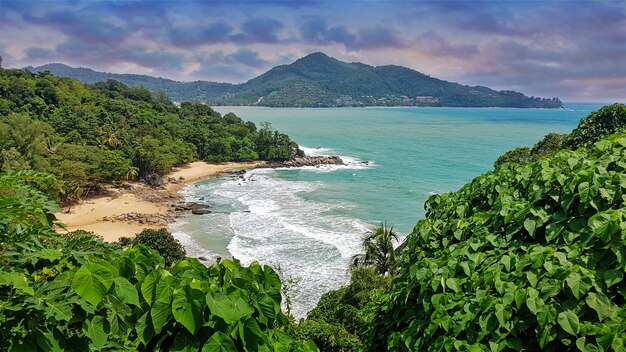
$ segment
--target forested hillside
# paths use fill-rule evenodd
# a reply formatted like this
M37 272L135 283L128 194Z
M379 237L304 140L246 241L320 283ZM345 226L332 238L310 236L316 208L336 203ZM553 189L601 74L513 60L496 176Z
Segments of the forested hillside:
M481 86L469 86L437 79L405 67L391 65L375 67L360 63L349 63L340 61L318 52L306 56L288 65L277 66L265 73L242 84L232 84L201 81L189 82L180 82L142 75L114 74L99 72L83 68L76 69L60 64L53 64L26 68L38 72L49 70L57 75L75 78L87 83L92 83L112 78L133 86L141 85L152 90L163 90L178 101L200 101L212 105L253 105L279 107L381 106L421 106L559 108L563 105L558 98L550 98L528 97L521 93L509 90L497 91Z
M99 82L104 82L111 79L121 82L131 87L135 87L142 86L151 91L162 91L167 93L172 100L179 102L185 101L196 102L205 102L224 95L224 94L235 93L239 91L238 85L205 81L181 82L163 78L136 74L119 74L97 71L87 68L75 68L59 63L54 63L35 67L29 66L24 69L34 72L41 72L48 71L59 77L67 77L76 79L83 83L92 84Z
M199 159L214 162L262 160L287 160L300 153L297 145L286 136L265 125L259 129L251 122L245 122L232 113L222 116L208 106L198 103L183 103L175 106L164 93L153 93L141 87L129 87L119 82L111 80L90 85L84 85L73 79L55 77L49 73L34 73L18 70L0 70L0 171L29 169L51 173L59 178L57 199L77 196L86 190L104 183L116 183L153 173L162 175L175 166Z

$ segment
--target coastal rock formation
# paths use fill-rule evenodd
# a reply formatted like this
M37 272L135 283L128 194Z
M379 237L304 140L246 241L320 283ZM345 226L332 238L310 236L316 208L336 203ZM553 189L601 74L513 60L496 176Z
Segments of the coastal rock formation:
M344 165L343 160L338 156L307 156L303 157L299 157L291 160L279 162L271 162L264 166L270 168L291 167L318 166L323 165Z
M209 205L202 203L176 203L178 204L173 204L172 207L174 207L174 211L179 212L190 212L195 215L200 215L207 214L211 213Z
M174 219L172 216L165 214L146 214L134 212L113 216L107 217L102 218L103 221L117 221L136 222L142 224L162 226L166 226L170 223L174 221Z

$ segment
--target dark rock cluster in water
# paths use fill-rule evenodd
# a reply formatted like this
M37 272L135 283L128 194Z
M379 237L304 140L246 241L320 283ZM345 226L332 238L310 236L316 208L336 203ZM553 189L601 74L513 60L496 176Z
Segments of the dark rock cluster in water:
M275 162L269 162L266 167L270 168L293 167L315 166L326 165L344 165L343 160L338 156L306 156L304 157L300 157L285 161Z
M200 215L207 214L211 213L209 205L202 203L195 203L191 202L193 203L181 203L173 204L174 210L177 212L190 212L195 215Z

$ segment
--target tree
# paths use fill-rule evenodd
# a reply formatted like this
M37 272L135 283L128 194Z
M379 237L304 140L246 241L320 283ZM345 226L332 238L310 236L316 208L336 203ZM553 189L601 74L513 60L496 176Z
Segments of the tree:
M603 107L599 110L592 113L587 117L581 120L577 128L572 131L565 141L565 145L572 150L582 147L591 147L597 141L603 137L617 132L626 128L626 106L623 104L615 104Z
M373 268L375 272L381 275L391 275L395 274L397 261L397 257L402 248L401 246L396 246L399 242L398 236L393 226L390 227L385 223L373 228L367 233L363 239L363 246L365 253L353 255L351 266L352 268L367 267Z
M520 147L509 151L499 157L494 163L494 167L497 171L503 164L508 163L513 163L517 164L522 165L526 164L532 160L530 150L528 147Z
M185 250L178 240L173 237L173 235L164 228L156 230L152 229L145 229L134 237L132 239L124 237L120 238L119 242L121 245L140 244L144 245L159 252L165 260L166 267L170 267L175 262L183 259L187 256Z
M540 141L534 145L530 151L530 154L533 161L535 161L543 157L551 156L563 148L563 142L567 136L565 134L549 133Z

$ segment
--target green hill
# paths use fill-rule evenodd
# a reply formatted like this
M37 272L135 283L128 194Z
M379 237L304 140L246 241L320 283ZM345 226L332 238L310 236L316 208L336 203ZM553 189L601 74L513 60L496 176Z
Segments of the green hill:
M360 63L346 63L317 52L302 58L291 64L278 66L259 76L239 85L201 81L189 82L181 82L141 75L103 73L83 68L76 69L60 64L51 64L29 69L35 71L49 71L57 75L71 77L87 83L114 79L131 86L142 85L151 90L162 90L168 94L176 101L199 101L214 105L254 105L280 107L383 106L422 106L556 108L563 106L558 98L549 99L525 96L521 93L512 91L497 91L481 86L468 86L437 79L408 68L392 65L375 67Z
M36 72L41 72L48 71L57 76L73 78L78 80L83 83L90 84L106 81L112 79L123 83L131 87L142 86L152 91L164 91L170 96L172 100L179 102L186 101L195 101L200 102L209 100L230 93L238 91L237 86L229 83L220 83L204 81L182 82L172 80L159 77L154 77L146 75L128 74L119 74L95 71L88 68L75 68L59 63L53 63L35 67L29 66L24 69Z
M109 80L91 85L84 85L73 79L57 77L47 72L36 74L20 70L0 70L0 172L28 169L54 174L61 182L59 192L54 198L75 199L103 184L116 183L153 174L165 175L172 167L199 159L212 162L263 160L287 160L298 154L297 145L287 136L272 129L268 123L258 128L254 123L245 121L231 113L222 115L204 104L184 102L176 106L163 93L153 93L141 87L129 87L117 81Z

